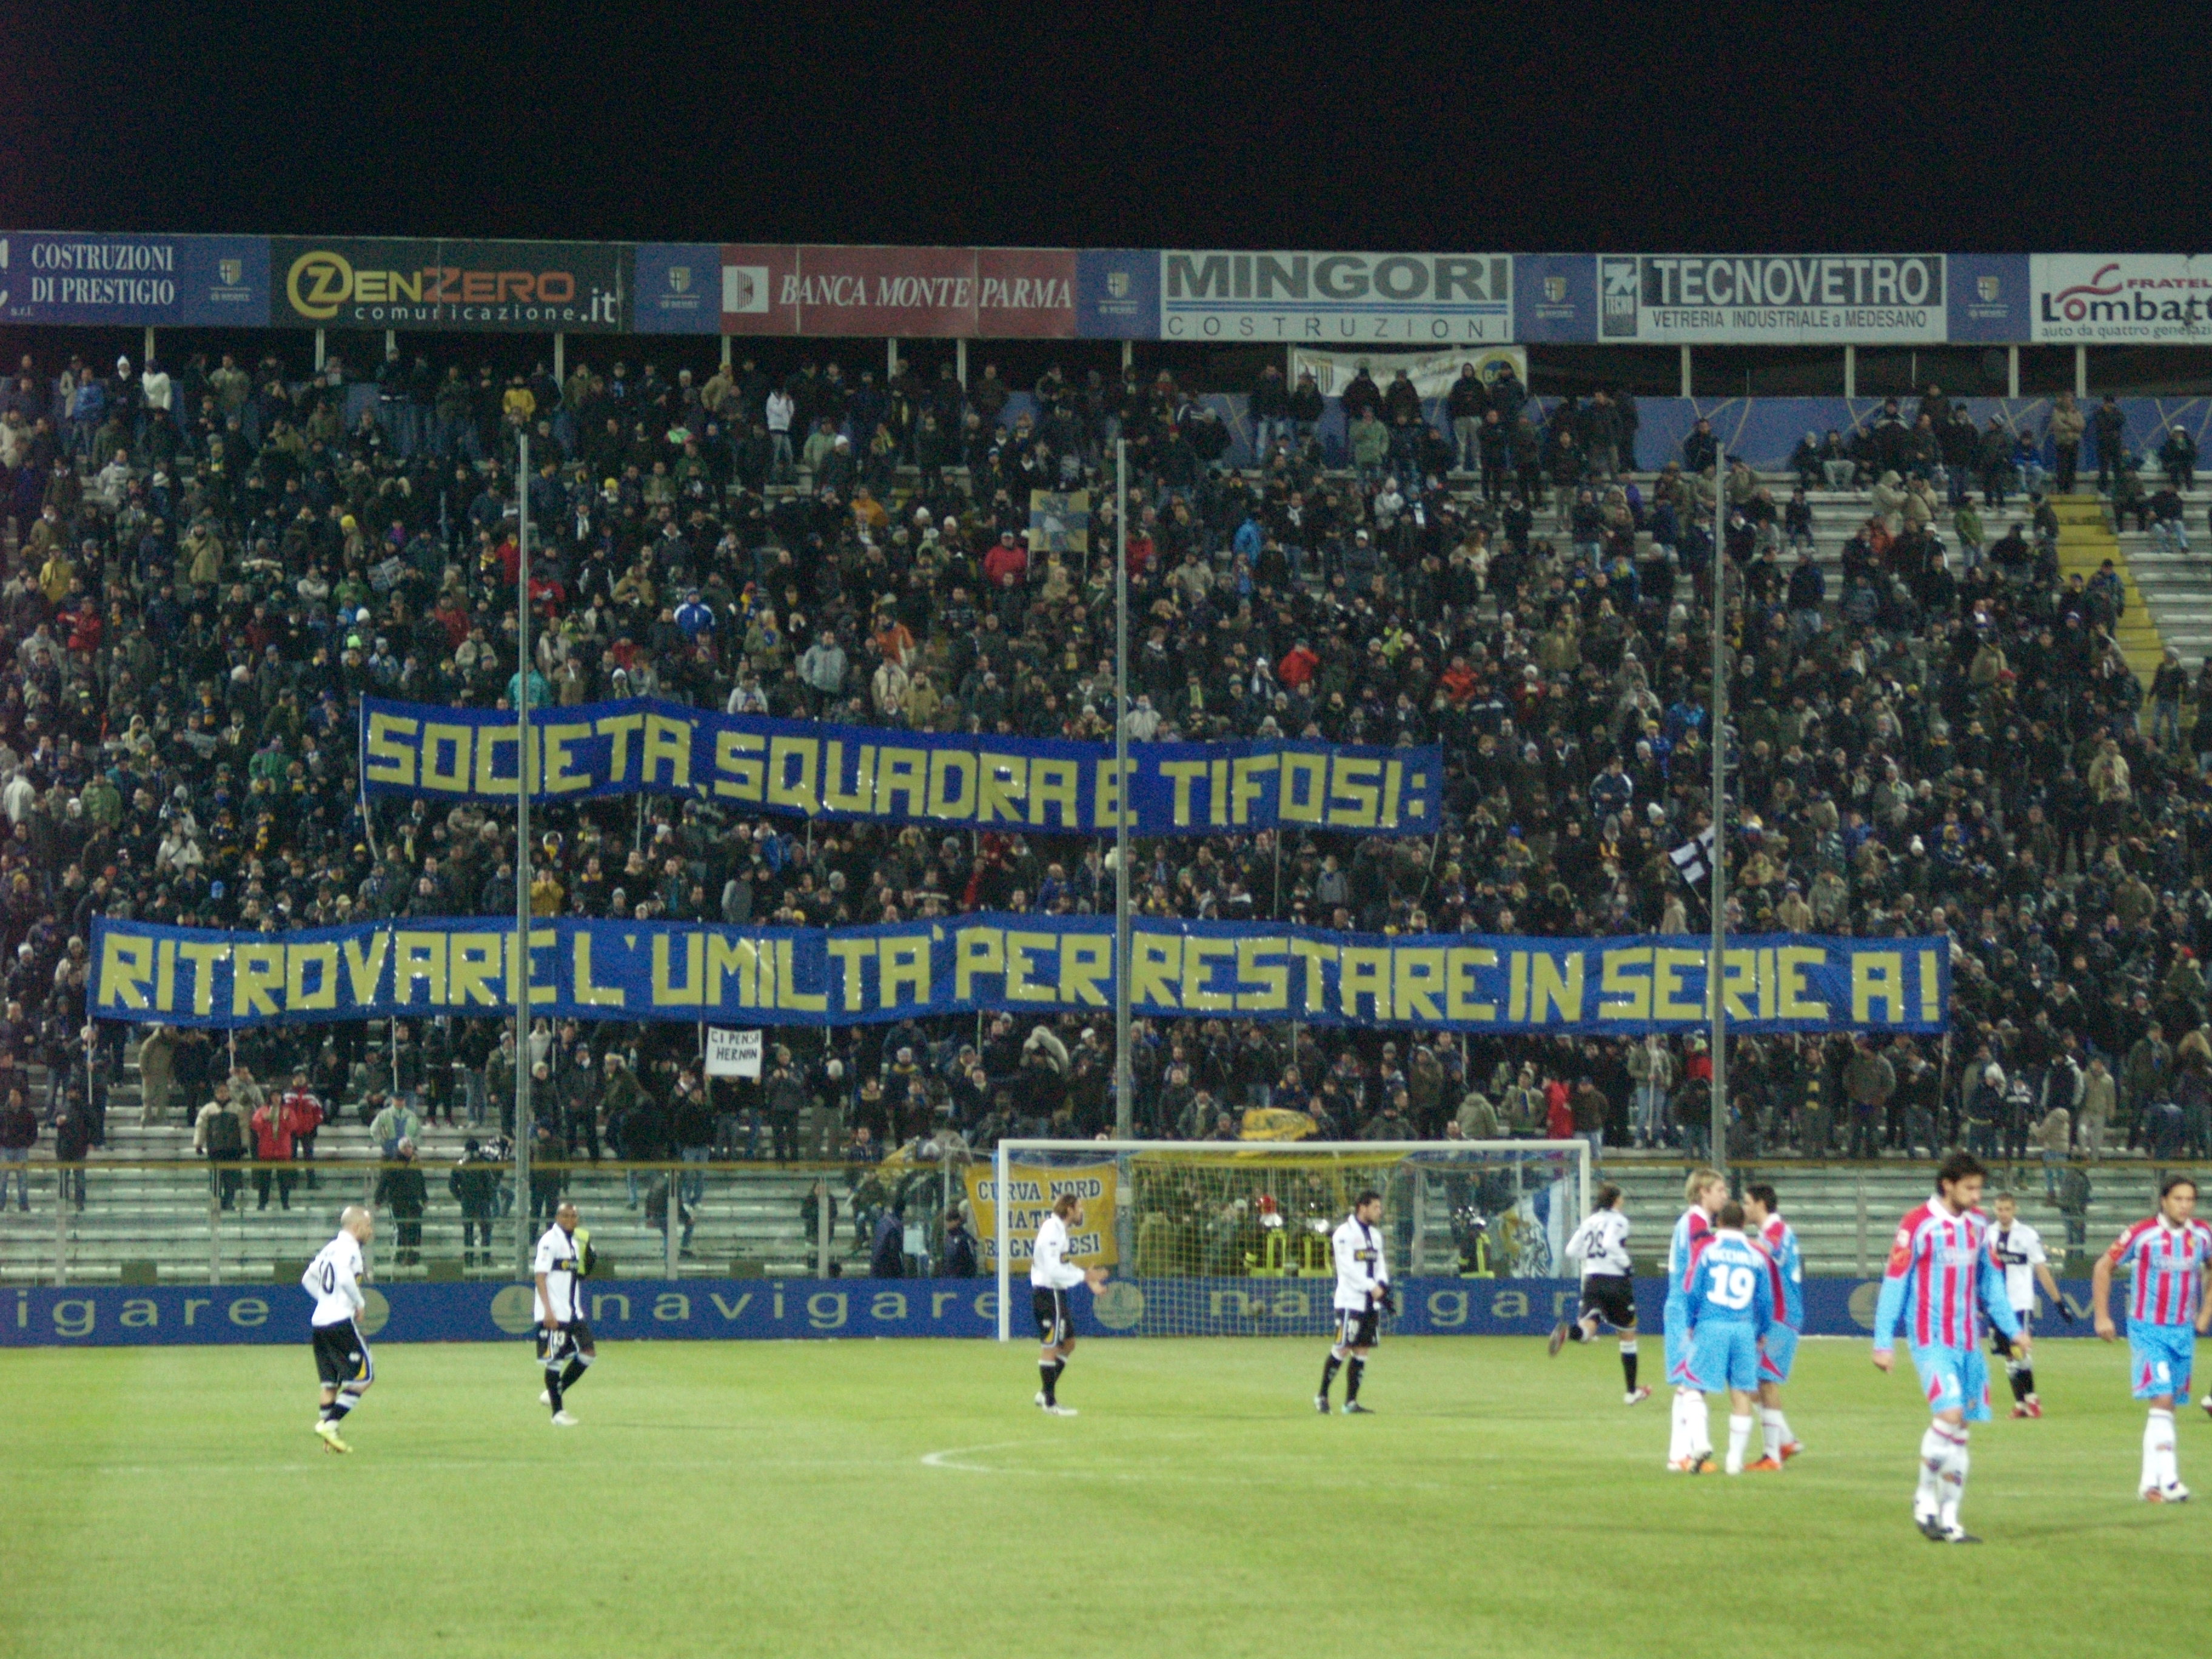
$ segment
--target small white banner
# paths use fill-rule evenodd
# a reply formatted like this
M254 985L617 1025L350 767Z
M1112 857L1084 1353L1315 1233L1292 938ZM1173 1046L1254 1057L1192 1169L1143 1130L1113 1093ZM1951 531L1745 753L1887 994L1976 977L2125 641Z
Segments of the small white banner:
M1472 362L1486 382L1498 379L1501 366L1510 362L1524 391L1528 383L1527 352L1523 346L1491 346L1425 353L1378 351L1327 351L1293 348L1292 377L1309 370L1315 374L1317 387L1325 398L1340 396L1364 365L1379 389L1387 389L1398 368L1404 368L1423 398L1446 397L1466 364Z
M708 1077L759 1079L762 1073L763 1034L759 1030L744 1030L709 1027L707 1033L706 1070Z

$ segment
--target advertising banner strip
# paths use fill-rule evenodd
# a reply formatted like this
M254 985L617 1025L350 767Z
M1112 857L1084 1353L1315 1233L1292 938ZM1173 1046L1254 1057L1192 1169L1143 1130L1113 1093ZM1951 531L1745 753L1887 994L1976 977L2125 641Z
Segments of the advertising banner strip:
M627 331L630 325L625 267L631 252L629 244L342 237L317 239L277 238L269 241L270 320L280 326L533 333Z
M1762 344L1942 343L1948 331L1946 256L1939 254L1744 255L1598 255L1600 339L1609 342Z
M839 337L991 338L1076 337L1078 256L1073 250L997 248L732 245L720 249L720 328L727 333ZM672 311L664 270L692 270L691 249L670 260L660 248L641 249L641 288L663 312Z
M269 244L264 237L0 231L0 319L11 324L122 326L265 327L270 322Z
M2033 337L2036 342L2104 344L2204 343L2212 340L2212 254L2039 254L2029 259L2033 302Z
M1513 258L1505 254L1392 253L1166 250L1160 252L1159 303L1163 338L1288 343L1403 345L1507 343L1514 340Z
M939 734L726 714L656 699L550 708L532 725L532 799L556 803L645 793L683 797L771 814L1084 834L1113 830L1120 807L1120 776L1111 744ZM1131 744L1129 796L1132 832L1150 836L1243 833L1287 824L1361 834L1429 836L1441 827L1443 756L1437 746L1382 749L1280 741ZM369 794L511 801L519 791L520 743L511 713L363 699L359 736L361 775Z
M972 913L940 920L823 930L563 919L532 926L524 952L531 1012L557 1018L823 1027L1006 1009L1042 1019L1063 1012L1103 1015L1115 1005L1115 929L1111 916ZM1698 938L1644 935L1571 940L1501 936L1363 934L1272 924L1139 920L1131 938L1131 998L1137 1015L1522 1032L1635 1035L1705 1028L1706 943ZM283 933L235 933L101 919L94 925L92 1012L100 1018L211 1028L426 1015L494 1016L511 1008L518 971L514 927L481 917L417 919ZM1776 935L1741 938L1727 950L1723 985L1730 1023L1749 1032L1820 1032L1842 1029L1934 1033L1945 1030L1949 992L1948 943L1942 938L1869 940Z
M587 1278L579 1288L593 1332L604 1340L817 1340L860 1336L988 1339L996 1334L997 1289L990 1279L818 1279ZM305 1340L310 1304L296 1283L23 1287L0 1293L0 1347L298 1344ZM1098 1293L1074 1292L1078 1324L1085 1335L1269 1334L1320 1337L1331 1326L1334 1277L1116 1278ZM1396 1335L1544 1335L1577 1309L1579 1291L1573 1279L1423 1276L1401 1278L1389 1331ZM368 1304L357 1323L372 1342L528 1342L534 1328L532 1287L520 1283L410 1281L364 1286ZM1881 1280L1813 1277L1804 1283L1804 1335L1862 1338L1871 1333ZM1656 1328L1668 1289L1664 1278L1638 1278L1635 1296L1646 1326ZM2037 1340L2092 1334L2087 1317L2069 1324L2039 1319ZM2091 1282L2062 1279L2059 1287L2077 1316L2090 1308ZM1018 1322L1028 1310L1025 1284L1016 1289Z

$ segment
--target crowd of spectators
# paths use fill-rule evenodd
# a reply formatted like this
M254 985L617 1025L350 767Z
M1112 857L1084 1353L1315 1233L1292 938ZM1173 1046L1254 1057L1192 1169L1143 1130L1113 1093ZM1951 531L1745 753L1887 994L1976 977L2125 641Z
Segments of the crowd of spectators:
M1270 370L1249 398L1259 465L1232 471L1220 416L1166 374L958 381L808 364L795 374L580 362L566 376L435 374L395 352L364 391L339 363L300 382L275 362L22 365L0 394L0 462L16 538L0 591L0 929L7 957L0 1102L33 1061L51 1080L29 1115L97 1145L125 1031L85 1022L86 939L95 914L252 931L511 908L513 821L495 807L362 804L354 770L354 700L362 693L490 707L649 694L727 709L921 729L1105 738L1113 732L1111 547L1127 514L1135 738L1275 735L1445 748L1447 826L1419 840L1257 834L1143 843L1134 885L1147 915L1294 920L1352 930L1596 935L1707 925L1666 855L1709 822L1711 564L1718 508L1737 802L1730 812L1731 926L1745 931L1949 936L1956 988L1948 1042L1740 1039L1731 1067L1739 1152L1915 1151L2101 1115L2099 1134L2212 1152L2212 1071L2201 962L2212 940L2208 775L2212 684L2172 663L2145 688L2113 643L2121 585L2059 577L2047 502L1992 534L2019 478L1938 392L1898 404L1850 444L1811 436L1795 466L1806 485L1868 493L1832 593L1802 491L1785 501L1698 424L1676 456L1638 456L1636 400L1620 392L1544 404L1469 373L1439 404L1363 375L1345 392L1346 447L1323 448L1319 393ZM585 1025L532 1034L544 1135L578 1155L808 1154L1111 1122L1110 1030L1000 1018L777 1033L787 1050L758 1085L702 1085L692 1026ZM1147 1024L1136 1046L1138 1122L1145 1135L1234 1136L1248 1106L1291 1107L1337 1137L1577 1132L1698 1149L1708 1066L1700 1045L1212 1022ZM1112 902L1105 848L1092 839L795 821L649 799L556 809L533 818L536 913L828 926L995 909L1082 912ZM360 1025L158 1036L185 1113L235 1064L407 1135L407 1115L512 1131L512 1032L499 1022L438 1019L369 1049ZM1029 550L1031 489L1091 490L1089 556ZM518 498L533 517L532 659L517 659ZM1110 441L1129 441L1133 488L1115 499Z

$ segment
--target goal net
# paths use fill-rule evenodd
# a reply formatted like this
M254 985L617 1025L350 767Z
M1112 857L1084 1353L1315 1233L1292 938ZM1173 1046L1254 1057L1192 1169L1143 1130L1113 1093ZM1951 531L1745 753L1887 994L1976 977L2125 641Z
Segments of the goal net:
M970 1171L968 1195L982 1265L997 1275L1000 1340L1029 1331L1029 1271L1037 1225L1062 1194L1084 1200L1084 1223L1072 1231L1072 1261L1108 1269L1110 1281L1093 1301L1088 1322L1104 1333L1140 1335L1317 1334L1329 1328L1334 1275L1330 1236L1365 1189L1382 1195L1382 1231L1391 1277L1409 1291L1418 1281L1567 1277L1564 1246L1590 1201L1590 1153L1586 1141L1246 1143L1013 1139L999 1142L991 1164Z

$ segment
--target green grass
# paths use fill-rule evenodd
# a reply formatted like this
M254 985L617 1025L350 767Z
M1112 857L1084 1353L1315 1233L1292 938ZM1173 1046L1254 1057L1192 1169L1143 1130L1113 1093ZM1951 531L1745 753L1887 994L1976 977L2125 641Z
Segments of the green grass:
M742 1654L890 1656L1583 1655L1678 1656L1713 1643L1774 1656L1893 1656L1969 1641L2013 1658L2159 1651L2212 1611L2212 1430L2192 1408L2179 1455L2208 1500L2177 1510L2134 1501L2142 1414L2126 1395L2124 1352L2093 1343L2047 1343L2039 1372L2049 1418L1978 1430L1966 1518L1990 1541L1979 1551L1929 1545L1908 1524L1916 1448L1925 1419L1911 1379L1877 1376L1861 1342L1807 1342L1790 1409L1810 1453L1780 1476L1694 1479L1664 1474L1665 1401L1623 1409L1613 1355L1507 1339L1389 1341L1370 1369L1370 1419L1318 1418L1310 1407L1322 1344L1286 1340L1089 1341L1063 1387L1079 1419L1048 1421L1031 1408L1033 1348L951 1341L610 1344L572 1401L582 1428L550 1428L526 1346L384 1346L378 1386L349 1426L356 1455L327 1456L308 1431L314 1395L307 1347L0 1352L0 1653L46 1656L544 1655L574 1659Z

